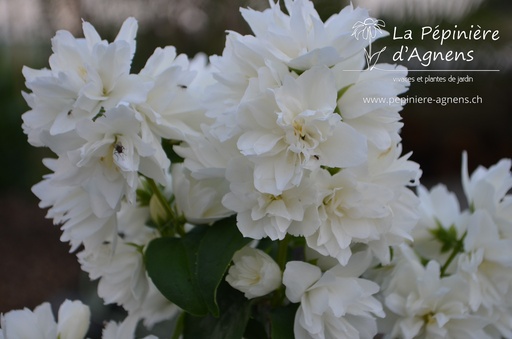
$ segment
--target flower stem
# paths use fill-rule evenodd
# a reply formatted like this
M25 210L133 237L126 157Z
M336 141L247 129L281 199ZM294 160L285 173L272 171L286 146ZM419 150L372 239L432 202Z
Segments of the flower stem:
M172 232L173 236L177 231L180 236L184 236L185 232L184 229L184 225L186 221L178 212L174 210L169 202L165 197L153 179L149 178L146 178L149 185L153 193L157 198L160 203L163 207L166 213L167 217L166 219L171 221L171 223L174 229ZM159 230L162 235L168 233L168 229L159 225Z
M464 240L467 233L466 231L461 238L454 247L449 257L445 263L442 267L440 272L440 276L443 277L446 275L446 271L450 265L457 255L458 254L462 252L464 247Z
M182 312L179 316L175 325L174 334L173 332L172 339L179 339L183 333L184 325L185 312Z
M169 203L160 190L154 180L150 178L146 178L148 183L151 188L152 191L160 202L164 208L169 217L172 217L174 213Z
M287 261L288 247L289 242L291 237L287 234L283 240L279 241L277 257L277 263L282 272L283 272Z
M284 270L286 265L288 254L288 245L291 237L287 234L284 239L278 242L278 249L276 261L282 273ZM284 298L284 286L282 285L275 291L271 302L272 302L273 307L277 307L281 305Z

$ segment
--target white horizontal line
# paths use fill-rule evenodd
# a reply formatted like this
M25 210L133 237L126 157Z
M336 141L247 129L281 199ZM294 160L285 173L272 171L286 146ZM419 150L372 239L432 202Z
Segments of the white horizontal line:
M407 69L407 71L424 72L498 72L501 70L491 69L476 70L468 69L463 69L447 70L449 69L444 70L440 70L420 69ZM386 69L374 68L370 70L370 71L374 69L376 70L385 71L395 71L398 69ZM354 71L360 72L364 71L368 71L368 69L364 69L366 70L341 70L343 71L347 71L351 72Z
M469 69L457 70L426 70L412 69L408 69L408 71L412 71L421 72L425 71L426 72L498 72L501 70L488 69L490 70L473 70Z

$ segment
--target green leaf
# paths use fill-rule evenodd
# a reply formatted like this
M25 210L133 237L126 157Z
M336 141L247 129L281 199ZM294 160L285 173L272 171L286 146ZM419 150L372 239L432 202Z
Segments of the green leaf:
M285 307L279 308L272 311L270 315L271 325L271 339L294 339L294 327L295 315L299 305L298 303L296 304L290 304Z
M184 326L183 339L229 339L242 338L251 312L251 305L250 301L246 299L242 293L232 288L224 281L219 288L219 294L218 298L220 310L220 317L215 317L211 315L204 317L196 317L186 313Z
M195 254L192 249L187 247L182 239L176 238L165 237L152 240L147 247L145 254L146 269L154 284L165 297L186 311L196 315L206 315L208 312L208 308L202 297L195 275Z
M207 231L204 236L200 244L197 259L197 267L196 269L198 282L209 311L215 316L220 315L216 301L216 291L232 259L234 253L249 243L251 239L243 237L236 226L236 221L235 216L218 221L213 225L207 227Z
M147 271L156 286L165 297L186 311L196 316L203 316L209 313L215 316L219 316L219 310L216 299L217 289L228 267L235 252L250 242L251 240L242 236L236 226L236 221L234 217L221 220L210 226L198 226L181 238L159 238L151 241L146 250L145 257Z

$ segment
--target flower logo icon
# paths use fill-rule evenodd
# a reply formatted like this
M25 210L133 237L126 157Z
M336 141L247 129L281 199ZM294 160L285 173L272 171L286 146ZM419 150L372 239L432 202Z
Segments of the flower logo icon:
M383 34L382 28L386 26L383 20L371 18L367 18L363 21L357 21L353 26L353 31L352 35L358 40L362 37L364 40L368 40L369 42L368 50L365 49L365 55L368 67L370 70L374 68L381 54L386 48L385 46L379 51L372 53L372 41L376 38L378 34L382 35Z

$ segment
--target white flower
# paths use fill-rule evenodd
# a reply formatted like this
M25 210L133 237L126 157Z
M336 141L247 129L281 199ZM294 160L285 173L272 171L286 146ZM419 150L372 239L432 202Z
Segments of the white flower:
M296 338L373 338L377 333L377 328L374 316L384 317L381 304L372 296L380 290L378 285L368 280L357 278L362 271L355 267L344 268L338 265L324 273L317 267L304 262L290 261L286 266L283 277L283 283L286 287L286 296L293 302L301 302L295 317L294 333Z
M170 319L178 312L178 308L164 297L156 288L148 276L144 266L141 250L136 244L125 244L122 239L118 237L114 252L110 243L93 251L82 251L77 255L83 271L88 272L90 279L99 279L97 292L107 305L113 303L123 307L131 315L137 313L147 326L151 326L157 322Z
M412 251L405 245L396 248L397 259L395 263L395 268L389 274L383 292L386 307L391 311L386 321L393 321L390 325L389 337L409 339L416 338L455 338L459 339L468 338L490 338L485 333L484 328L488 323L487 319L472 314L467 302L468 286L464 279L458 275L454 275L447 277L441 277L439 263L435 261L430 261L425 268Z
M213 169L224 172L227 167L229 162L241 156L234 139L226 140L221 142L213 134L214 132L211 128L204 126L202 134L192 136L190 135L187 136L185 142L175 146L174 151L184 159L184 166L188 169L195 175L204 176L200 173L203 171L210 171Z
M78 133L86 142L78 149L68 153L69 158L74 167L64 172L57 171L56 175L66 183L86 186L91 198L104 203L113 210L118 210L121 198L125 197L133 203L138 182L138 172L165 185L165 171L171 163L165 155L158 140L143 140L140 134L140 123L135 117L135 111L125 106L119 106L106 112L94 121L83 121L78 127Z
M418 165L407 160L408 155L399 158L401 147L394 147L375 156L371 153L369 163L353 168L343 169L334 174L330 174L326 169L315 172L311 180L315 181L321 200L319 207L321 224L315 233L306 237L308 246L322 254L337 258L343 266L347 263L351 254L350 244L361 243L367 244L377 257L384 263L389 263L389 246L400 244L406 239L411 239L410 233L417 220L417 198L405 186L410 181L415 181L419 175Z
M446 186L440 184L435 186L429 191L423 186L417 187L417 194L420 201L420 218L413 231L414 242L413 246L416 252L425 258L437 260L439 262L446 262L450 254L450 251L442 251L443 243L432 234L441 231L449 233L455 231L453 240L461 239L465 230L465 220L466 215L461 212L458 200L455 194L447 190Z
M144 326L150 328L160 322L169 320L175 317L180 312L179 308L165 297L162 294L152 282L149 285L149 289L140 307L137 311L143 321Z
M502 307L496 307L490 312L481 308L479 313L484 317L488 319L490 324L485 328L486 332L494 339L511 338L512 336L512 308L509 302L506 306Z
M6 313L1 316L1 330L0 338L5 339L17 338L22 339L30 339L34 338L49 339L53 339L57 338L57 323L56 323L49 303L44 303L36 307L33 312L25 307L23 310L14 310Z
M399 100L392 100L388 98L398 99L398 95L407 91L408 83L394 81L398 77L406 77L407 73L405 68L400 66L384 64L377 64L371 72L366 71L356 72L344 72L345 65L341 64L333 68L333 73L336 77L338 90L343 92L337 103L342 120L363 135L376 147L382 152L400 142L399 131L403 125L399 113L403 107L403 102ZM387 98L382 100L378 98Z
M505 198L507 194L512 187L512 175L511 171L512 161L509 159L502 159L496 164L487 169L482 166L478 167L469 177L467 153L464 152L462 162L462 183L463 189L471 209L485 209L492 217L496 216L497 211L501 211L500 204L507 204Z
M39 205L42 208L49 208L47 213L46 218L53 219L53 223L57 225L61 225L62 234L60 240L64 242L69 242L71 247L70 251L73 252L83 244L88 248L92 249L102 244L104 240L110 238L116 231L117 223L115 212L91 197L89 193L83 188L79 186L70 186L62 185L54 180L54 174L49 174L39 183L33 186L32 191L41 201ZM44 163L50 170L56 170L58 165L58 161L51 159L45 159Z
M499 229L487 212L483 210L476 210L468 220L467 233L464 239L464 253L459 254L458 263L458 267L460 274L464 276L468 282L470 287L470 292L468 296L469 304L474 312L482 305L489 309L495 306L500 306L507 302L512 301L512 272L510 268L512 267L512 239L504 239L500 237Z
M135 37L137 30L137 21L133 18L128 18L123 24L114 42L108 43L102 39L92 25L87 22L83 21L84 38L75 39L68 31L59 31L52 40L52 45L54 53L50 58L50 66L53 72L65 74L81 85L76 102L74 106L95 114L99 111L100 105L107 109L111 108L121 101L136 102L144 100L147 90L147 86L143 85L137 77L129 74L131 63L135 50Z
M191 86L195 78L199 77L198 73L206 72L204 67L191 72L188 57L183 54L177 55L174 47L170 46L163 49L157 48L139 74L145 78L151 79L153 83L146 100L142 103L135 105L135 109L140 115L139 120L150 129L151 133L166 139L183 140L187 134L196 134L200 132L200 124L208 122L200 103L199 98L195 98L195 87Z
M347 167L359 165L366 159L367 154L366 139L342 121L340 116L334 112L336 108L336 90L333 76L327 68L319 67L304 72L296 79L291 76L286 76L282 87L274 90L276 100L270 95L247 102L239 112L239 125L244 130L237 143L241 152L255 163L254 184L259 191L272 194L279 194L283 191L300 184L305 168L315 169L321 166L336 167Z
M317 210L318 199L317 194L312 182L304 180L301 186L287 190L277 195L259 192L253 185L253 168L250 163L242 159L238 161L233 161L227 170L226 177L230 182L230 192L224 196L222 203L228 208L237 213L237 226L245 238L260 239L267 236L272 240L283 239L287 233L295 235L309 235L315 231L320 222Z
M166 299L156 288L147 274L144 263L143 250L150 240L157 236L157 232L152 228L145 226L145 222L149 219L149 208L134 207L126 202L117 214L118 224L118 235L114 234L104 239L103 243L95 248L86 247L83 251L77 254L82 270L88 273L91 280L99 279L98 286L98 294L107 304L114 303L123 307L130 315L137 314L138 319L142 319L147 326L151 326L157 322L169 319L178 311L177 307Z
M122 306L129 312L137 309L145 298L149 287L148 286L150 282L143 263L143 258L137 247L131 244L125 244L121 238L118 238L114 249L111 243L107 243L93 250L86 249L77 254L82 270L88 273L91 280L100 279L98 285L98 295L104 300L106 304L115 303Z
M418 194L421 204L420 203L421 218L419 222L424 224L429 229L433 230L440 226L444 228L448 228L452 225L455 225L459 217L461 212L458 200L454 193L448 191L445 185L440 184L435 186L429 191L423 186L418 186Z
M110 44L102 40L94 28L87 22L83 22L83 27L85 38L75 39L68 31L59 31L52 40L53 53L49 61L51 70L36 71L25 67L23 72L27 81L26 85L33 93L25 96L32 110L23 115L24 123L24 129L32 143L37 146L43 145L57 135L71 133L76 127L77 123L84 119L93 119L102 109L106 110L115 107L121 102L130 103L139 103L144 101L150 85L137 75L129 74L132 58L135 51L135 37L137 26L135 19L129 18L124 23L115 41Z
M265 295L277 289L281 284L281 272L276 262L267 254L260 250L246 246L234 254L233 259L233 264L229 269L226 281L234 288L244 293L246 298L251 299Z
M1 315L1 321L0 338L3 339L54 339L58 338L67 339L80 339L84 338L89 328L90 308L79 301L64 300L59 309L58 324L55 320L50 304L46 302L38 306L32 311L26 308L22 310L14 310Z
M368 168L363 166L358 168L359 175L368 175L367 180L375 184L381 185L393 190L393 198L389 206L392 217L392 221L389 228L383 228L379 239L368 243L368 246L383 264L388 264L390 261L390 254L389 247L398 245L408 240L412 240L411 233L418 220L419 214L418 207L419 201L415 194L406 186L413 186L418 185L419 179L422 173L418 164L410 160L411 152L402 156L402 146L399 144L382 152L377 149L370 148L371 155L368 158Z
M173 191L178 211L184 215L187 221L197 224L206 223L210 223L214 221L231 215L232 211L225 208L222 203L222 197L229 192L229 183L224 176L224 171L220 171L213 168L208 170L204 170L199 174L195 176L181 164L175 164L172 166L173 186Z
M135 330L140 318L137 314L133 314L128 316L122 321L118 323L111 321L105 324L102 333L102 339L133 339L135 335Z
M347 263L351 254L350 245L354 242L367 242L378 239L381 233L387 229L391 216L389 204L393 196L393 191L385 187L369 183L359 182L355 176L349 170L343 170L332 176L326 169L318 172L315 178L322 193L322 204L319 209L322 223L318 229L313 235L306 237L308 246L322 254L337 258L343 266Z
M53 76L49 70L34 70L24 67L22 72L27 80L26 85L33 93L22 93L27 103L31 109L22 115L23 123L23 131L28 136L28 140L30 144L37 147L46 146L47 140L55 138L55 135L60 135L66 132L76 138L77 137L73 130L79 120L85 118L92 118L92 114L75 108L74 114L69 114L73 108L77 95L75 90L69 84L65 75Z
M225 48L221 57L213 56L211 60L214 69L213 76L218 83L210 88L207 100L209 107L207 115L217 120L212 127L216 136L222 141L231 138L240 131L235 121L239 103L253 97L255 92L263 94L266 88L277 88L281 86L283 76L290 73L290 69L303 71L316 66L330 66L358 59L357 68L361 68L364 61L363 49L369 43L363 40L359 41L350 36L353 24L359 20L364 20L369 17L365 10L348 6L339 13L334 15L323 24L311 1L302 0L285 2L289 15L282 12L279 5L270 0L270 9L260 12L249 9L241 9L243 16L253 30L255 36L242 36L231 31L228 35ZM254 84L254 79L258 79L259 86ZM347 72L343 72L345 77Z
M284 64L278 62L254 36L244 36L230 31L226 38L226 45L221 56L210 56L212 67L212 75L215 81L206 91L204 101L208 107L207 116L216 120L211 127L211 133L222 142L234 137L240 132L236 119L239 103L245 99L246 93L251 93L250 97L255 96L254 92L258 90L263 92L268 88L275 88L280 86L282 76L290 71ZM264 87L256 85L261 77L265 78Z
M261 40L273 55L293 69L305 70L317 65L332 66L361 52L367 44L365 40L358 41L351 36L353 25L358 21L363 21L369 16L366 10L349 6L345 7L341 12L332 16L323 23L310 0L288 0L284 2L289 15L282 12L279 4L269 0L270 8L261 12L245 9L241 10L243 17L248 23L257 38Z
M90 316L90 309L80 301L76 300L76 301L65 300L61 305L58 312L58 318L57 331L59 339L69 339L84 338L89 328Z

